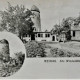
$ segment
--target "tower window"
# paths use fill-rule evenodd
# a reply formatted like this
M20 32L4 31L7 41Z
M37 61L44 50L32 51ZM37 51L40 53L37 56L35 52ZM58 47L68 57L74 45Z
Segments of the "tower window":
M73 31L73 37L75 37L75 31Z

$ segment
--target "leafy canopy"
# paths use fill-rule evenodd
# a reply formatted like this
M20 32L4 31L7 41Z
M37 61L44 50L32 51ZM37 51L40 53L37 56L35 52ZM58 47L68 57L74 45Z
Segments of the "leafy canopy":
M18 35L19 36L20 36L26 33L30 34L33 30L32 25L33 27L33 23L30 17L32 14L30 10L28 9L26 10L25 6L21 5L12 6L9 2L8 4L8 8L4 11L0 11L1 19L1 27L4 31L4 29L10 32L17 33Z

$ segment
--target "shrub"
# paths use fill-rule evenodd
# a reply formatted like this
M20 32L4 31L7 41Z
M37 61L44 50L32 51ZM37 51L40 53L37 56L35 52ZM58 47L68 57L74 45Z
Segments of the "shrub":
M16 59L16 60L20 61L20 64L23 64L25 58L25 54L22 54L22 52L18 52L20 53L15 53Z
M25 47L26 45L26 51L27 57L45 57L45 50L41 43L39 43L35 41L28 41L30 42L26 43Z
M10 57L10 58L8 62L3 61L5 60L0 60L1 65L0 63L1 66L0 67L1 72L0 70L0 77L6 77L11 75L18 71L21 67L24 61L25 56L26 55L21 53L23 52L18 52L20 53L15 53L15 58Z
M55 48L51 48L51 50L50 51L53 57L80 57L80 54L78 53L74 53L63 49Z

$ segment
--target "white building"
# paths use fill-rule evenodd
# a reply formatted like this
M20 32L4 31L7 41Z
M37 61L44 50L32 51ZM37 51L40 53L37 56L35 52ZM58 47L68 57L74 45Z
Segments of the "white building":
M50 41L58 42L58 39L56 34L53 35L52 36L50 32L33 32L35 33L31 36L32 35L26 35L28 34L24 35L23 40L29 41L33 40L38 41L43 41L52 42Z

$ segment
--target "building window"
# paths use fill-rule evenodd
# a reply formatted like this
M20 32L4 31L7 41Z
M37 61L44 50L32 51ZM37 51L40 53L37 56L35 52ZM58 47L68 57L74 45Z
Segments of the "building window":
M38 37L40 37L40 34L38 34Z
M43 34L41 34L41 37L43 37Z
M45 34L45 37L47 37L47 34Z
M34 35L37 37L37 34Z
M50 37L50 34L45 34L45 37Z
M75 31L73 31L73 37L75 37Z
M43 37L43 34L38 34L38 37Z
M48 37L50 37L50 34L48 34Z

